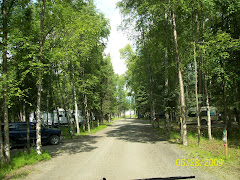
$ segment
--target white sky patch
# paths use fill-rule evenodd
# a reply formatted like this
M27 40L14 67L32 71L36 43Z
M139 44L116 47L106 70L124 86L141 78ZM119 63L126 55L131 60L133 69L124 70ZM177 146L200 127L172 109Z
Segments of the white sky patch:
M114 72L120 75L125 73L127 69L125 63L123 59L120 59L120 54L119 50L123 48L128 44L132 44L128 39L126 33L125 35L122 31L118 31L117 28L121 23L121 16L119 11L116 7L116 3L120 0L95 0L96 7L103 13L104 13L106 18L110 20L111 30L111 31L105 51L106 54L110 53L113 67L114 68Z

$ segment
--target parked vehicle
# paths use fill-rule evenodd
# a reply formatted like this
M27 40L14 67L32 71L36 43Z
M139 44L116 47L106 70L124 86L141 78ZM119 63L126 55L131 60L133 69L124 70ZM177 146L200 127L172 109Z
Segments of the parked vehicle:
M188 113L187 120L187 124L197 124L197 112L196 108L189 108ZM212 122L217 121L219 121L219 116L218 109L215 107L210 106L210 112L211 120ZM205 106L203 107L201 107L201 123L202 125L206 125L207 123L207 107Z
M12 148L18 146L22 146L27 144L27 123L25 122L19 122L15 123L9 123L9 129L10 147ZM56 145L60 143L63 138L62 133L62 131L58 129L53 129L45 128L43 125L41 128L41 136L42 144L49 144ZM29 124L30 134L29 132L30 139L30 143L35 143L36 139L36 123L30 122ZM2 125L2 129L4 127L3 123ZM3 136L4 138L4 132L2 132Z
M54 110L53 113L41 112L40 111L40 116L42 123L43 124L45 125L57 127L58 125L58 119L57 110ZM68 124L68 118L73 124L75 120L75 115L74 111L69 110L71 111L70 112L66 111L65 113L65 110L61 108L58 109L59 117L59 121L61 125L65 125ZM82 123L83 119L82 112L81 110L78 110L78 119L79 123ZM36 122L34 113L31 113L29 117L29 121L32 122Z
M158 120L166 118L165 117L164 111L158 111L160 112L156 112L154 118L154 120ZM151 114L149 114L149 119L151 119Z

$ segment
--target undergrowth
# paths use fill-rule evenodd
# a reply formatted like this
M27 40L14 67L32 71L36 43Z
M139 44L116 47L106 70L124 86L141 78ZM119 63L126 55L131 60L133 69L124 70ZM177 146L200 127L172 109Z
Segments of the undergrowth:
M34 164L40 161L49 160L51 159L51 155L47 152L46 151L42 151L42 154L40 155L37 154L36 150L31 149L30 154L29 154L26 152L25 151L16 153L16 154L11 157L11 161L10 164L8 164L4 163L0 168L0 179L4 179L5 176L9 173L11 173L20 168L24 166Z
M112 124L113 122L112 120L109 124L107 121L102 124L98 124L100 125L98 127L96 122L95 121L92 128L92 124L90 124L90 133L89 133L86 125L85 130L86 131L83 131L83 127L81 125L80 128L80 133L78 136L77 133L76 127L77 126L73 125L73 135L71 138L69 131L69 129L67 125L65 126L61 126L61 128L59 128L63 131L63 135L65 139L75 138L82 135L87 135L95 133L98 131L99 131L107 127L107 125Z
M187 132L188 133L187 138L188 142L188 146L183 146L181 140L181 136L179 128L175 127L168 137L168 139L171 143L175 143L180 145L188 154L189 158L197 159L202 160L210 160L208 159L217 160L223 160L223 166L214 167L216 166L209 167L206 169L216 172L216 174L221 174L220 176L226 177L229 171L231 171L234 177L240 178L240 172L239 174L240 164L240 147L238 129L232 129L228 137L228 154L229 155L225 156L225 148L223 143L222 138L223 129L219 128L212 129L212 133L213 139L211 140L208 139L208 134L207 129L202 129L201 131L200 146L198 146L198 139L197 128L188 127Z

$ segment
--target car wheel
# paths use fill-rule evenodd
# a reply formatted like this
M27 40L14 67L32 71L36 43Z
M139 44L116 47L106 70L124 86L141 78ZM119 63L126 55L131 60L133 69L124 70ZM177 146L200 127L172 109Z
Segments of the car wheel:
M60 143L60 139L59 136L55 135L52 135L50 138L50 144L55 145L59 144Z

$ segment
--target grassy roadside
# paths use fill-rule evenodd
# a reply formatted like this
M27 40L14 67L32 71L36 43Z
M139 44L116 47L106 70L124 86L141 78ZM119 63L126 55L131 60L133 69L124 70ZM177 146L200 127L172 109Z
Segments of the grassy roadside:
M0 168L0 179L19 179L17 178L23 177L30 173L29 171L25 170L26 171L17 172L18 169L27 165L31 165L36 163L40 161L49 160L51 159L51 156L48 152L44 151L43 150L41 155L37 155L37 151L32 149L29 155L26 151L17 153L11 157L11 163L9 164L3 164Z
M124 119L124 117L114 117L116 118L112 118L112 121L121 120L119 119Z
M80 129L80 133L78 136L76 131L76 127L77 126L73 125L73 134L75 134L71 137L74 138L84 135L88 135L93 134L101 130L106 128L107 126L107 125L111 124L115 121L119 119L123 119L121 118L116 118L112 119L110 123L108 121L104 121L104 123L103 124L99 124L98 128L97 126L97 122L94 122L93 125L93 128L91 123L90 125L90 134L88 131L87 127L85 127L85 131L83 131L83 127L81 125ZM61 126L61 128L59 129L61 129L63 133L64 139L71 139L71 138L67 124L66 126Z
M125 118L137 118L137 115L133 114L130 116L131 115L126 115Z
M228 141L228 155L226 160L225 156L225 152L224 145L222 141L222 137L223 129L221 128L213 128L212 133L213 139L209 141L208 136L207 127L203 127L201 131L201 136L200 147L198 146L198 142L197 127L191 126L187 126L188 134L188 147L181 145L181 136L178 125L174 125L172 130L168 136L164 135L165 138L171 143L178 144L184 151L188 153L188 160L199 160L199 162L203 162L201 166L205 170L210 171L214 173L222 179L228 179L233 177L240 180L240 147L239 134L238 129L233 129L229 132ZM155 128L161 136L164 134L164 122L160 122L160 128L157 127L155 123ZM184 162L187 163L187 160ZM215 159L215 164L214 162ZM199 167L194 167L197 168Z

